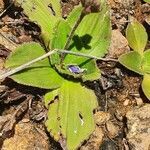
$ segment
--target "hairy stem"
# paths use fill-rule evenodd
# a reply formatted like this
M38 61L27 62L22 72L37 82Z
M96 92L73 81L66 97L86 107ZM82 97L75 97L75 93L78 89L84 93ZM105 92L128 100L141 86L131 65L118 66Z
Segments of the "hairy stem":
M82 53L67 51L69 50L60 50L56 49L54 50L49 52L33 60L31 60L31 61L24 64L20 66L5 73L0 75L0 80L1 80L20 71L27 68L28 67L33 64L46 58L51 55L55 53L65 54L76 55L74 56L84 57L88 58L93 59L104 61L111 61L118 62L118 61L117 59L107 58L101 58L97 57Z
M31 65L39 61L44 59L53 54L57 52L57 50L52 50L54 51L49 51L49 52L37 58L32 60L32 61L26 63L20 66L5 73L1 75L0 76L0 80L4 79L5 78L18 72L24 69L25 69Z
M78 52L76 52L65 50L58 50L58 53L68 54L77 56L84 57L88 58L93 59L104 61L111 61L118 62L118 60L117 59L109 58L101 58L94 56L82 53Z

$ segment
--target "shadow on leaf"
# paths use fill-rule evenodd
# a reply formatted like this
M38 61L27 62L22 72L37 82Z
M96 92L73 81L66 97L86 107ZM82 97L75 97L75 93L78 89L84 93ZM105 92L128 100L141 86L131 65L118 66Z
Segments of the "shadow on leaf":
M91 42L92 36L91 36L87 34L86 34L83 36L79 37L78 35L74 35L73 39L72 37L73 42L70 46L69 49L73 49L71 48L76 47L76 49L80 51L80 49L81 51L83 47L84 48L87 50L91 49L91 46L89 45Z

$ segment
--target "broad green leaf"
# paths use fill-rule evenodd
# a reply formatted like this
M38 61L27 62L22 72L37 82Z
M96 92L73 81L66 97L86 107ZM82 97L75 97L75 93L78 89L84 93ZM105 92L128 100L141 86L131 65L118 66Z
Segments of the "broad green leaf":
M142 89L147 98L150 100L150 74L144 74L144 78L142 82Z
M127 53L120 56L119 58L119 62L127 68L139 74L143 74L145 72L142 72L142 57L138 52L134 51Z
M91 13L85 16L84 18L79 25L75 32L75 34L70 45L69 50L76 52L78 52L91 55L92 56L102 57L107 53L108 47L110 43L111 31L110 19L108 5L107 7L106 2L107 1L103 2L102 10L99 12L95 13ZM94 60L89 61L89 59L72 55L67 55L64 60L64 65L73 64L79 65L82 69L86 69L87 71L86 75L85 75L83 80L94 80L98 79L98 72L99 72L95 65L95 63L91 62ZM81 7L79 7L75 9L73 13L71 13L68 19L68 24L69 24L73 25L74 19L69 19L74 16L76 17L77 19L81 11Z
M147 32L146 31L142 24L137 21L138 20L133 19L133 21L132 22L128 24L126 31L126 36L129 43L129 45L133 50L138 52L139 54L143 55L143 52L145 48L148 38Z
M41 28L41 35L44 41L46 46L50 43L51 37L53 30L53 28L55 24L59 19L61 17L60 6L60 1L58 0L24 0L16 0L16 3L20 5L23 9L25 14L29 17L30 20L38 24Z
M17 82L18 83L30 86L42 88L47 89L54 89L60 87L63 81L63 77L62 79L57 72L49 66L50 67L39 67L27 69L19 73L15 74L10 77L11 78Z
M25 43L19 46L14 50L16 51L13 51L7 59L5 65L5 67L10 68L14 68L21 65L26 63L38 57L43 55L44 53L45 55L45 52L43 48L42 48L40 44L33 42L28 42L30 43ZM36 67L40 66L38 67L50 66L48 61L48 57L47 59L45 59L33 64L32 67Z
M108 47L110 43L111 31L110 20L109 11L107 7L105 9L105 7L99 12L95 13L91 13L85 16L81 23L79 25L76 31L71 44L69 48L70 49L73 51L88 54L93 56L102 57L105 55L108 49ZM67 63L75 63L79 64L84 62L86 59L82 57L76 57L72 55L67 55L65 59L66 64ZM71 59L71 62L70 61Z
M150 0L144 0L145 2L150 3Z
M11 76L9 77L11 78L17 82L26 85L33 86L47 89L51 89L58 88L62 83L64 79L50 66L48 58L45 59L40 61L27 68L26 69ZM16 49L9 57L6 62L5 67L8 68L12 69L28 62L36 58L45 54L44 50L38 43L32 42L31 43L27 43L23 44L16 48Z
M147 49L144 53L142 65L142 68L145 73L150 73L150 48L148 51Z
M63 49L68 37L69 32L70 34L71 28L65 20L62 19L58 21L54 28L54 30L52 36L51 49Z
M80 146L80 145L83 141L89 137L89 136L93 131L95 127L93 117L93 109L97 107L97 102L96 97L93 91L83 86L78 82L65 81L61 87L60 87L59 91L56 95L58 96L58 101L55 101L49 105L48 119L46 123L47 128L52 136L57 140L59 141L64 140L66 140L67 147L69 150L73 150ZM45 99L47 104L47 99L52 98L51 93L49 93Z
M58 54L55 54L50 57L51 59L51 64L55 66L60 73L65 74L72 76L74 76L74 78L81 78L82 76L83 81L90 80L95 80L100 78L100 71L96 65L95 61L91 60L92 59L87 60L86 64L83 63L84 68L82 68L82 64L81 63L81 68L87 70L82 74L74 74L69 71L67 66L64 65L63 68L61 67L60 62L60 54L56 53ZM55 49L53 48L59 49L63 49L66 42L68 38L68 34L70 33L71 29L71 28L66 21L62 20L60 20L56 26L54 31L53 38L51 44L51 49ZM79 56L75 56L73 57L77 57Z

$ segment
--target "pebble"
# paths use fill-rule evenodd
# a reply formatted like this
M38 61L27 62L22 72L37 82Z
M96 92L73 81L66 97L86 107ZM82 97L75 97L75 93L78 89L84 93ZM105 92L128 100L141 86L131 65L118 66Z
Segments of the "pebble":
M126 115L127 119L127 125L128 129L127 138L129 145L131 145L137 150L149 150L150 146L150 132L149 134L150 128L150 104L144 104L146 105L138 106L134 108L130 111L128 111Z

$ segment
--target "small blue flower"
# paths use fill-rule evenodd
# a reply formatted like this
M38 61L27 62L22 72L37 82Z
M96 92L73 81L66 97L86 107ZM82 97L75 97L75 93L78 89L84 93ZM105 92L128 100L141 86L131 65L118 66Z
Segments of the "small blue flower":
M86 70L85 69L81 69L79 66L75 65L68 65L68 68L71 73L78 74L82 73Z

